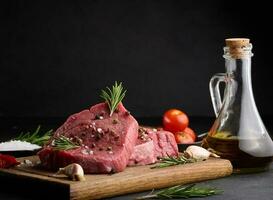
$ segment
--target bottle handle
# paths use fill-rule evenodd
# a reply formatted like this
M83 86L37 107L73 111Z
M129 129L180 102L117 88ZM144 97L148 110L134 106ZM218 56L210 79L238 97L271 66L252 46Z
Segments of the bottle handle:
M226 80L226 74L224 73L217 73L219 74L215 74L210 80L209 84L210 94L214 110L216 117L219 115L220 110L222 106L222 100L220 92L219 85L221 82L225 82L226 84L225 78Z

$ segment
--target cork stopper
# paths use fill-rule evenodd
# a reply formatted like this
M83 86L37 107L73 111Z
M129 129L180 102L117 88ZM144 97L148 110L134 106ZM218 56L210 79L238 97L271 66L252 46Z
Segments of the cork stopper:
M228 46L229 48L229 52L231 57L238 59L243 58L245 56L244 49L245 47L249 46L250 42L250 39L246 38L229 38L225 40L227 48Z

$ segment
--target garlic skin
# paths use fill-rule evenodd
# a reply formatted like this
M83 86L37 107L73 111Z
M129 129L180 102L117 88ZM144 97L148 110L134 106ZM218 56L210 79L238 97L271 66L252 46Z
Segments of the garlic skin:
M83 168L81 167L82 166L76 163L73 163L63 168L59 168L58 172L55 174L63 174L67 176L74 181L83 181L85 180Z
M188 158L192 158L196 160L197 161L202 161L206 160L210 157L214 157L218 158L221 157L199 146L193 145L192 145L188 147L187 148L184 152L184 156Z

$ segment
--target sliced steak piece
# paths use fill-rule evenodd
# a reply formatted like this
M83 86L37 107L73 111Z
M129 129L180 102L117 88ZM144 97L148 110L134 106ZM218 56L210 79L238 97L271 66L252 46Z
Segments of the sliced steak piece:
M128 165L129 166L140 165L144 165L154 163L158 160L157 159L155 152L155 148L154 143L147 133L146 129L142 128L139 128L138 137L136 145L134 148L134 150L129 160Z
M178 156L178 147L175 139L174 134L168 131L156 131L148 130L148 133L149 135L152 139L154 143L155 149L155 154L157 158L159 158L169 156Z
M128 166L140 165L144 165L151 164L156 162L158 158L162 157L171 156L178 156L178 148L173 134L167 131L155 131L151 129L144 128L140 128L139 130L139 134L137 143L131 156L129 161Z
M65 151L56 151L52 150L52 143L43 148L38 154L40 158L42 165L47 168L56 170L69 164L75 162L81 165L86 173L102 173L119 172L124 170L132 153L138 137L138 124L137 122L124 107L120 102L117 109L110 118L109 114L109 110L106 103L100 103L90 108L90 110L85 110L69 117L65 123L56 131L51 141L54 143L54 138L58 137L62 135L82 143L82 146L78 148Z

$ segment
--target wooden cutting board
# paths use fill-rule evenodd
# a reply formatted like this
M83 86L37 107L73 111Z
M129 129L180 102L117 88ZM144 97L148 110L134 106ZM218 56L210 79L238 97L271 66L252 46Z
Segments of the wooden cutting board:
M139 192L154 189L162 188L180 184L184 184L191 183L228 176L232 173L232 166L229 160L211 158L206 161L163 168L150 169L152 165L147 166L127 167L125 171L119 173L108 175L85 175L86 181L79 182L71 181L64 176L54 177L54 173L42 170L38 168L26 166L16 167L9 169L0 169L0 179L5 178L15 185L21 182L24 184L32 184L36 186L29 187L30 190L35 188L36 192L44 193L47 186L51 186L52 189L61 188L65 189L64 195L62 197L75 200L82 199L97 199L130 193ZM18 160L22 161L26 159L30 160L35 164L38 160L38 156L31 156L29 157L19 158Z

